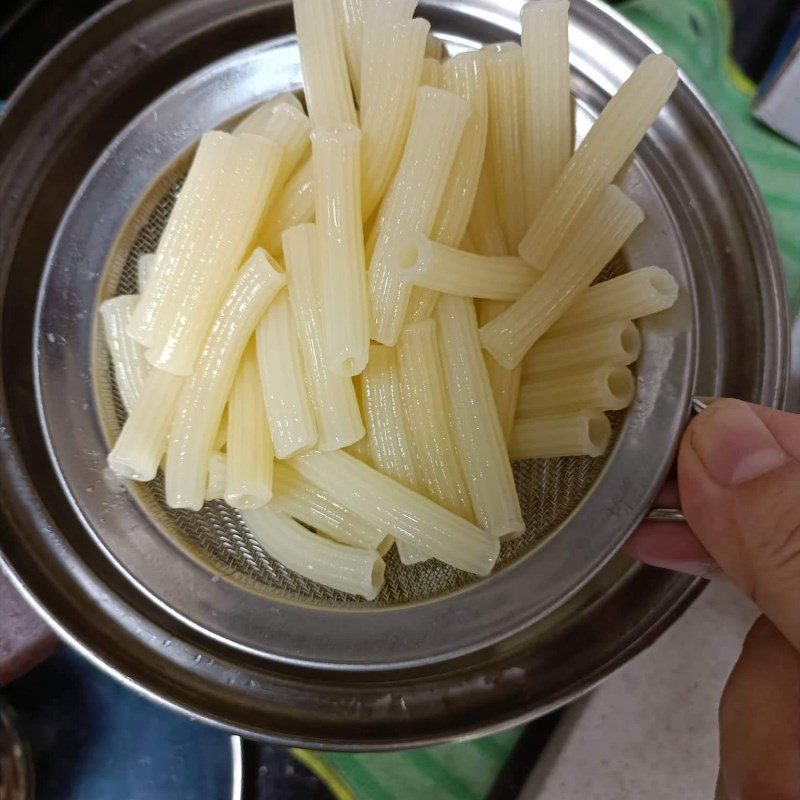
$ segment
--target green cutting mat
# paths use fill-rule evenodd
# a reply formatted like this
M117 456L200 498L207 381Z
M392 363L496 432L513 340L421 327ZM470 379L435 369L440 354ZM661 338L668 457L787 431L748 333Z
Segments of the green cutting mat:
M751 116L750 106L756 87L741 74L730 59L731 19L728 7L722 0L629 0L616 8L659 44L676 61L718 113L731 136L747 160L769 208L784 263L792 313L800 308L800 150L766 129ZM294 751L295 756L323 779L338 800L481 800L487 793L521 733L519 728L471 742L384 754L353 754Z

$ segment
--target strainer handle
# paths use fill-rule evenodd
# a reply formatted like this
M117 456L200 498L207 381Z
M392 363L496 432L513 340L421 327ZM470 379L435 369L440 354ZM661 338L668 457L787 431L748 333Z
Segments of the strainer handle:
M685 515L681 509L671 508L655 508L650 510L646 518L649 521L676 522L686 522ZM707 398L695 397L691 399L690 408L690 413L694 415L708 408L709 404L713 402L713 398Z

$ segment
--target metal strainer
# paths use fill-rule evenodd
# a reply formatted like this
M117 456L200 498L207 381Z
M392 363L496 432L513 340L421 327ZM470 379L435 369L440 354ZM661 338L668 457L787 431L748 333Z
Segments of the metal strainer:
M35 239L53 231L24 213L4 230L14 232L3 309L4 396L0 472L7 500L0 540L6 558L33 598L62 632L105 666L158 698L243 732L289 741L351 747L391 747L486 731L547 709L584 690L651 639L691 597L697 584L610 560L633 526L645 515L669 466L694 393L738 396L771 403L780 401L785 369L785 329L777 260L758 196L731 146L690 86L681 85L623 176L622 187L644 210L647 218L610 271L658 264L670 270L683 291L673 310L641 324L644 352L637 365L637 396L629 412L614 416L615 441L607 459L559 459L518 464L515 471L528 532L504 548L496 572L482 581L434 561L407 568L388 558L385 588L376 602L367 603L304 580L265 555L234 511L217 502L198 513L166 509L161 483L123 487L105 468L106 454L123 418L94 313L99 300L134 291L135 257L153 251L198 138L276 92L301 88L288 0L127 0L90 24L82 36L97 35L97 54L71 73L76 87L87 87L79 105L94 134L72 130L62 104L47 105L51 128L29 121L19 136L38 130L50 147L38 157L9 146L6 196L46 198L40 187L49 170L67 171L77 150L85 154L64 201L49 197L61 220L40 281ZM578 136L650 47L605 9L586 0L573 0L570 35ZM517 33L518 4L497 0L439 1L419 5L451 50L509 38ZM35 318L23 283L34 265L39 292ZM110 126L107 109L123 110L126 97L140 113ZM136 94L146 80L136 72L133 44L147 68L149 97ZM32 362L37 414L23 386ZM19 329L33 335L33 351L14 346ZM8 111L8 125L25 116L21 100Z

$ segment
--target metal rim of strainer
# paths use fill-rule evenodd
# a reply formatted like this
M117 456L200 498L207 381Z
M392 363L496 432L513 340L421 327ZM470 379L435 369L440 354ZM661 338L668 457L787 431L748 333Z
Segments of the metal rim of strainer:
M386 673L379 680L386 694L383 701L370 686L375 676L363 672L352 687L338 670L328 679L318 671L294 669L289 673L242 652L236 653L178 622L123 581L104 554L70 518L71 511L59 497L47 496L48 507L56 514L68 538L59 537L37 499L35 485L24 468L10 472L3 463L3 489L19 493L5 514L35 520L37 539L12 551L16 528L2 538L8 561L28 582L64 635L79 643L85 641L107 668L129 676L158 696L243 731L272 734L286 741L322 742L357 747L419 742L495 728L553 706L584 690L652 637L692 595L694 584L688 579L657 580L641 570L607 569L571 603L542 623L468 659L453 660L439 668ZM782 299L775 254L762 206L749 178L726 138L689 87L681 87L680 108L709 139L698 153L687 152L684 173L709 157L719 169L728 170L733 195L719 222L671 206L699 261L694 274L699 283L698 343L702 367L695 384L703 394L732 393L764 402L780 403L786 349ZM743 237L747 253L760 260L760 269L742 280L745 291L757 288L753 322L743 313L741 328L753 324L762 335L763 349L736 360L741 345L731 329L715 330L728 299L708 291L720 276L709 248L724 226L734 246ZM601 48L613 42L613 58L588 70L595 87L605 92L614 88L614 72L648 51L618 20L588 3L578 2L574 6L579 46L575 67L583 73L593 45ZM64 580L78 597L89 591L99 619L76 619L68 597L62 594L65 609L55 607L30 558L44 547L58 553L49 580ZM590 663L574 664L568 652L557 661L560 678L554 685L541 659L548 651L548 643L558 627L581 630L582 651L593 647ZM496 27L490 38L501 38L514 31L513 10L487 0L471 4L465 12L474 23L481 13ZM634 590L643 603L635 624L619 629L615 641L605 641L616 623L611 599ZM15 436L24 419L9 417L4 411L4 455L20 464ZM303 728L303 709L316 702L318 720L336 710L337 724L328 716L328 730ZM654 162L659 188L675 194L686 175L671 176ZM658 145L674 143L682 118L680 114L663 125ZM602 647L591 626L593 608L605 608ZM274 707L268 720L253 718L241 703L246 696L253 709ZM450 3L424 4L422 14L441 15ZM159 676L142 660L146 653L161 665ZM506 706L503 691L514 685L516 702ZM176 638L151 643L158 630L171 632ZM482 696L490 700L492 709L476 712ZM425 696L433 718L414 702ZM298 715L293 728L287 724L288 708ZM183 677L193 674L196 682L191 693ZM731 270L745 269L733 254ZM459 716L471 704L474 719ZM539 667L539 675L525 671L528 663ZM246 1L227 11L231 14L249 6ZM60 350L62 361L71 359L71 350ZM116 639L98 639L95 628ZM727 213L739 223L741 234L730 223ZM343 735L337 716L350 730ZM601 602L600 588L612 594ZM528 692L538 686L535 702ZM579 91L586 80L578 75ZM74 444L82 445L76 430ZM167 680L169 663L174 671Z
M37 400L51 456L68 499L88 529L131 582L189 625L252 653L308 665L369 669L416 665L455 657L500 641L539 620L569 598L597 573L648 509L668 467L686 417L694 368L693 288L687 257L650 170L638 162L627 169L624 188L645 210L646 220L624 248L628 263L634 268L661 262L672 270L682 289L682 302L655 322L642 322L644 349L637 366L637 394L610 457L591 488L553 536L483 580L420 603L412 589L408 603L391 607L314 605L318 587L304 583L301 591L285 597L229 580L226 569L181 546L175 518L106 485L104 460L116 432L109 430L109 400L97 389L93 399L88 374L96 385L101 360L92 351L97 338L96 300L117 292L107 285L108 268L128 256L126 242L141 225L140 198L164 184L163 174L202 131L224 123L242 108L219 87L246 84L279 64L300 65L294 41L277 41L235 54L210 66L165 94L141 114L107 148L74 197L52 245L38 299L35 329L38 357L35 363ZM211 531L212 538L225 537L237 545L237 525L226 515ZM657 121L645 144L650 159L658 160L656 142L662 122ZM416 584L424 585L424 572L445 569L433 561L413 569L423 574ZM185 520L188 526L201 524L196 515ZM245 544L244 560L256 557ZM526 494L540 488L529 480ZM66 364L62 352L67 345L71 352ZM590 101L602 101L602 93L595 92ZM74 450L76 436L83 446Z

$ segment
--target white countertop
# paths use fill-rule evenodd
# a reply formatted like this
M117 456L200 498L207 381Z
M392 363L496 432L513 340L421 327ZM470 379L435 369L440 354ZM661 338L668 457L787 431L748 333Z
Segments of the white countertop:
M590 695L569 710L522 793L524 800L710 800L714 794L718 762L717 704L728 675L738 657L745 634L758 614L753 604L730 585L723 581L710 585L690 609L655 644L616 673Z

